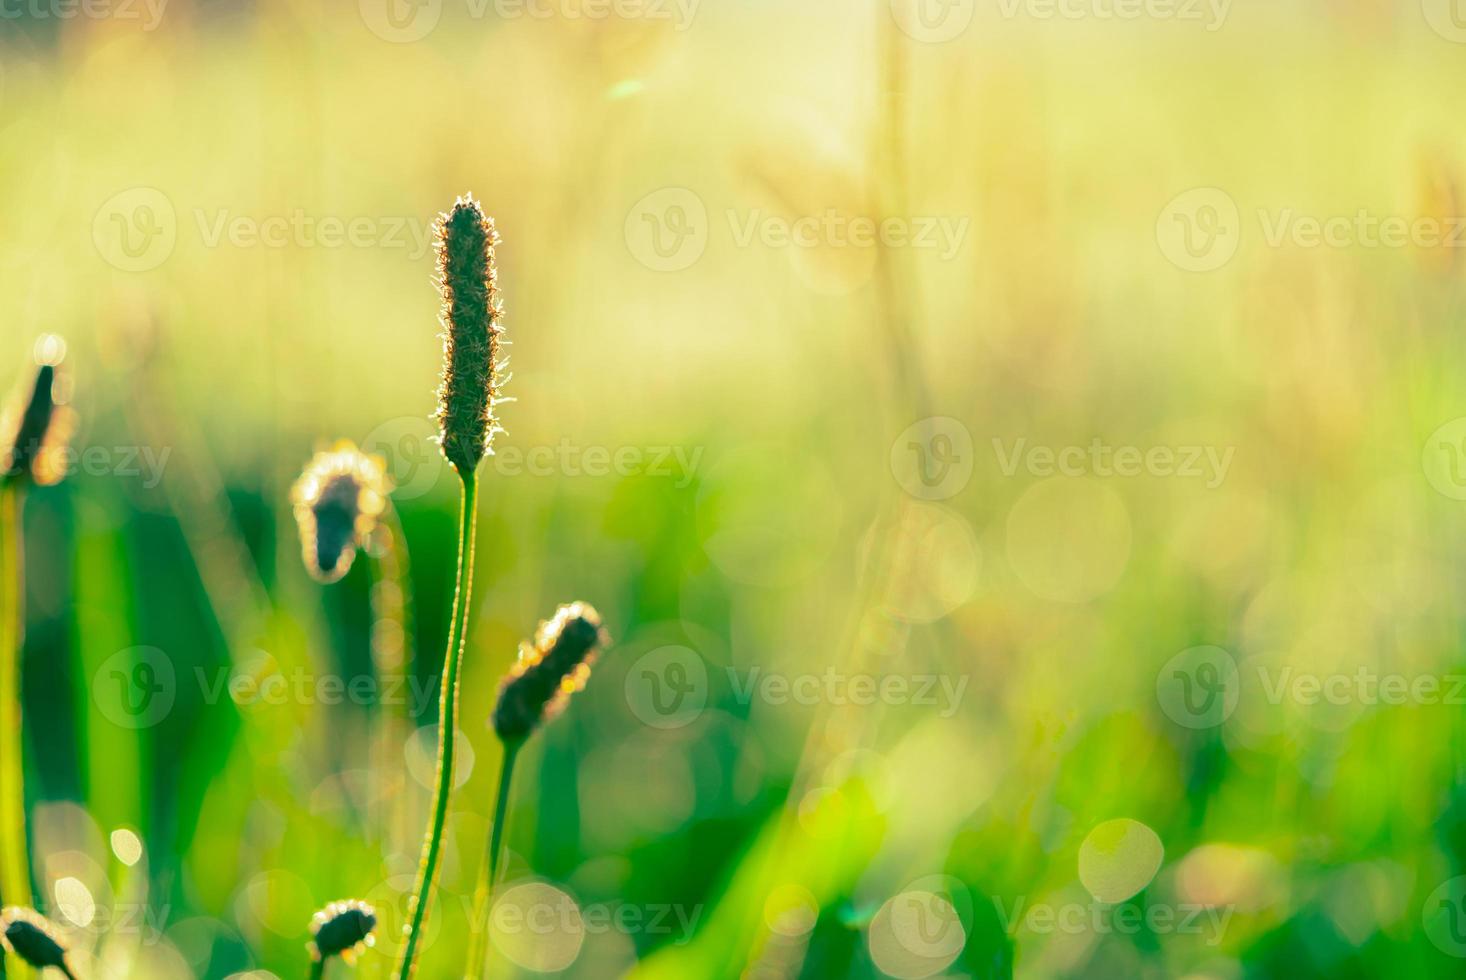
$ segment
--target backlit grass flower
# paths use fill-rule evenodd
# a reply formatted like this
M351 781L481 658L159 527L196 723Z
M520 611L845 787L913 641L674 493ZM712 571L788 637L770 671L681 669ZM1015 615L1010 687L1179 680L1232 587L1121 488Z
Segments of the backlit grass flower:
M313 577L325 583L337 581L347 573L358 548L363 547L386 506L391 486L380 457L365 454L349 441L341 440L328 451L317 453L307 465L292 490L291 497L300 537L304 563Z
M60 369L66 353L66 343L58 336L47 334L38 339L34 348L36 372L29 391L13 400L0 421L1 444L4 448L3 479L7 484L32 484L46 486L59 482L65 474L66 466L63 450L69 441L75 426L75 416L68 404L69 390Z
M442 452L460 474L471 473L490 448L493 435L500 430L493 409L499 401L502 304L498 292L494 250L499 240L494 224L471 194L458 199L450 211L440 216L436 226L437 278L442 300L440 321L443 328L444 366L438 393L439 405L437 414Z
M501 683L492 721L504 749L493 821L487 846L478 873L465 976L482 977L487 951L490 901L499 866L502 838L508 819L512 775L519 750L537 727L563 711L570 697L585 686L600 648L608 641L599 613L584 601L562 605L550 619L540 624L532 643L523 645L518 659Z
M374 907L358 900L348 900L331 903L316 913L311 924L312 941L307 945L314 962L320 963L333 956L338 956L346 963L353 964L358 954L375 943L374 930L378 922Z
M526 737L540 724L556 717L563 709L570 696L584 687L600 646L606 639L599 614L586 602L574 602L560 607L551 619L540 624L532 643L522 646L518 659L502 682L492 720L496 732L505 742Z
M20 907L9 907L0 912L0 943L6 951L38 970L54 967L67 977L74 977L67 962L67 950L58 938L51 924L32 909Z
M450 212L441 216L437 227L438 270L445 361L439 391L440 446L445 456L453 464L462 484L454 602L440 689L438 761L433 800L397 972L399 980L409 980L414 975L421 934L438 868L453 782L455 759L454 727L458 709L459 674L472 608L472 573L476 532L477 468L498 428L493 412L499 398L500 311L493 252L497 237L493 224L471 196L459 198Z

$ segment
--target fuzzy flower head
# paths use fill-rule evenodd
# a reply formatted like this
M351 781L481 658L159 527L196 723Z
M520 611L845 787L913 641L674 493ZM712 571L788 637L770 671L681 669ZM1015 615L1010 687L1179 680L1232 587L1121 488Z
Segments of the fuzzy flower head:
M608 641L599 615L588 603L576 602L560 607L551 619L541 624L532 643L522 646L517 661L502 681L492 719L496 733L506 742L526 737L540 724L554 718L563 710L571 695L583 689L588 679L599 648Z
M486 216L478 202L470 195L457 199L451 211L440 215L436 226L437 282L442 300L440 323L443 329L444 365L438 393L439 405L437 413L442 453L463 477L471 474L485 454L491 452L492 437L501 430L493 410L500 401L502 310L498 289L494 250L499 240L492 218Z
M372 906L358 900L349 900L331 903L316 913L311 924L312 941L307 946L313 959L320 960L333 956L338 956L351 965L358 954L375 943L374 930L377 924L377 916Z
M313 577L325 583L335 582L344 576L351 566L357 548L364 546L386 506L391 484L382 459L378 456L365 454L349 441L342 440L326 451L317 453L307 465L291 491L291 498L300 536L304 563Z
M9 907L0 912L0 944L5 950L38 970L50 967L60 970L65 976L72 977L66 958L67 952L48 921L30 908Z
M47 334L38 339L34 348L36 372L28 393L18 394L0 419L0 434L3 438L4 457L0 464L0 479L12 484L28 483L45 486L60 482L66 471L65 449L75 428L75 416L69 405L69 384L61 369L66 351L65 342L58 336Z

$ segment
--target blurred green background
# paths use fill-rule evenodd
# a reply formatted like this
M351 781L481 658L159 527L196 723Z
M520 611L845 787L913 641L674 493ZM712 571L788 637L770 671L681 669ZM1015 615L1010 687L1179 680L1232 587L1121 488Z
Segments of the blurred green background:
M490 977L1333 977L1449 975L1466 955L1466 670L1459 603L1466 422L1462 262L1466 6L1451 0L1152 0L616 0L362 0L356 4L16 0L0 9L0 346L23 388L36 335L64 333L79 424L74 472L26 500L25 750L30 841L38 897L91 977L303 976L311 912L333 898L372 900L383 922L357 973L388 975L426 818L455 538L456 481L429 441L439 359L430 229L436 214L470 191L496 219L515 401L482 475L478 562L462 698L462 762L421 977L458 977L500 756L486 717L518 643L563 600L593 602L615 639L584 692L520 756ZM406 545L410 673L379 676L372 650L383 586L368 555L332 587L304 571L287 492L312 452L342 436L387 459Z

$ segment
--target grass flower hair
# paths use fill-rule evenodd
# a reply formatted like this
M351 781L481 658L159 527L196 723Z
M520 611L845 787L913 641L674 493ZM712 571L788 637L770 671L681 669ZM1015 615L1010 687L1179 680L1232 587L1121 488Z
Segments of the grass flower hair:
M499 427L493 413L499 397L501 310L493 258L497 237L493 224L470 194L457 200L450 212L441 216L437 225L438 281L442 299L441 319L445 360L438 394L441 449L458 474L462 484L455 596L441 682L438 724L438 761L434 793L414 895L409 904L405 938L398 967L398 980L409 980L414 975L418 943L433 888L453 783L459 671L471 608L477 485L475 471Z
M0 943L6 952L17 957L26 964L37 970L52 968L60 971L67 978L75 979L67 961L67 950L57 937L50 923L31 908L9 907L0 912Z
M494 224L471 194L458 199L450 211L440 216L436 226L437 278L442 300L440 320L443 329L444 367L438 393L439 405L437 414L442 452L460 474L471 473L485 454L491 451L492 437L500 430L493 410L499 401L501 328L502 309L498 292L494 251L499 239Z
M332 902L316 913L311 924L312 939L308 946L312 960L312 978L323 977L327 960L334 956L338 957L349 965L353 965L357 955L366 948L374 945L377 916L373 907L358 900Z
M535 729L562 713L571 696L584 688L599 650L608 640L598 612L586 602L575 602L561 606L550 619L540 624L532 643L522 645L518 659L501 683L492 719L493 726L504 747L494 819L477 880L466 977L482 977L487 951L487 924L490 897L498 868L502 837L507 820L509 793L517 752Z
M390 484L381 457L365 454L349 441L341 440L328 451L317 453L307 465L292 490L291 499L300 536L304 563L312 576L323 583L336 582L348 572L358 548L363 547L386 507Z

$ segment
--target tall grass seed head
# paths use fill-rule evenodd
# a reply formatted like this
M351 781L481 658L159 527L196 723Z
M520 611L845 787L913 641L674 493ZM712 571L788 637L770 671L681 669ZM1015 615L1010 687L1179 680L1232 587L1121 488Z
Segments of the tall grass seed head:
M36 372L29 392L15 397L0 420L0 431L4 437L3 481L10 484L28 483L45 486L57 483L65 476L67 465L64 451L75 429L75 415L68 403L70 399L69 380L61 369L66 351L66 344L59 336L48 334L40 337L33 348Z
M328 450L316 454L306 466L290 493L299 532L304 563L312 576L323 583L336 582L348 572L358 547L364 547L386 506L391 484L381 457L364 453L348 440L341 440Z
M307 947L313 959L319 960L335 955L352 964L357 955L365 948L375 944L374 930L377 924L375 909L369 904L354 900L332 902L315 914L311 926L312 939Z
M532 643L521 647L519 658L502 681L492 719L495 732L506 742L527 737L539 724L553 719L563 710L571 695L585 687L599 649L608 642L599 614L587 603L575 602L560 607L551 619L540 624Z
M461 475L471 474L485 454L491 452L492 438L500 430L494 410L500 399L502 308L498 290L494 251L499 239L492 218L487 217L472 195L458 198L450 212L440 215L436 227L437 281L442 301L439 321L443 329L444 367L438 394L439 440L444 455Z
M32 967L43 969L48 967L62 970L70 975L66 957L67 951L58 938L52 926L46 919L30 908L16 907L6 907L0 914L0 945Z

